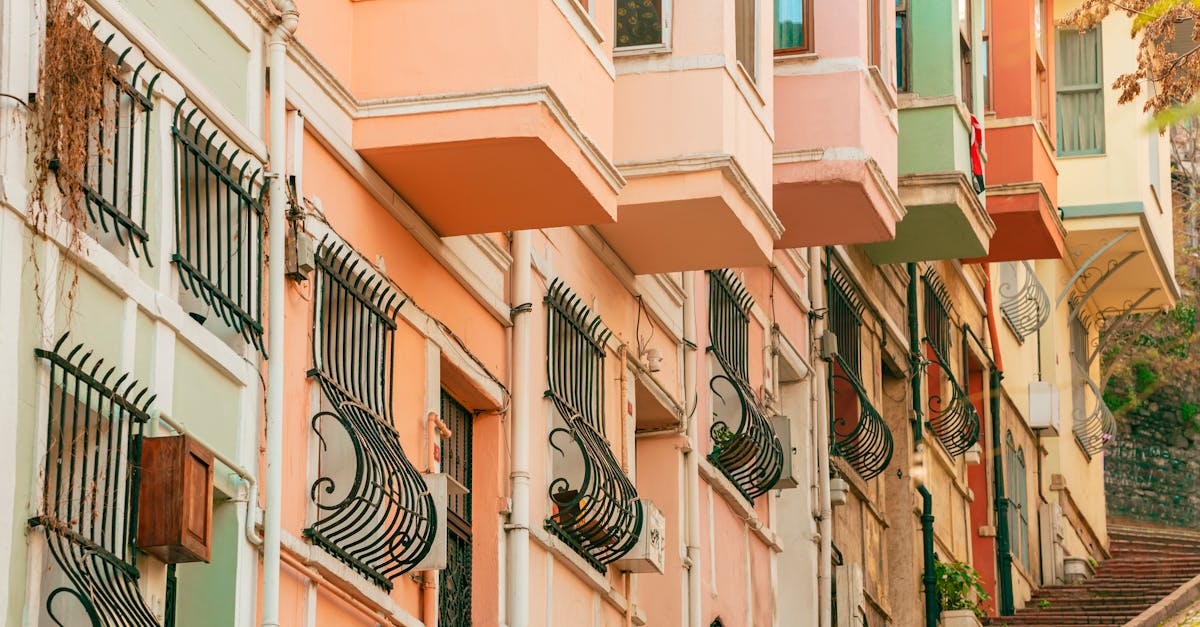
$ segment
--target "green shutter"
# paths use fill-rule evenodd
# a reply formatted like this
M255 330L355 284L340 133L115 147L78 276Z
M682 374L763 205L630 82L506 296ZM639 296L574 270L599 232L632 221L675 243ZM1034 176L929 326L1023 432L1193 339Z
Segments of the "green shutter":
M1101 37L1100 27L1082 33L1071 29L1061 29L1057 32L1056 47L1057 132L1058 154L1062 156L1101 154L1105 148L1105 127Z

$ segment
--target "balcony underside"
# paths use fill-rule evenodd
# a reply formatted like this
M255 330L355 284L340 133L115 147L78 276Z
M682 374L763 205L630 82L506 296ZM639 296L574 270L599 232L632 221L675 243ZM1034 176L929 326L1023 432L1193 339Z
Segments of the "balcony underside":
M598 225L599 232L635 273L641 274L737 267L766 266L769 262L774 241L781 234L782 226L770 208L744 179L731 158L703 169L647 174L627 170L628 184L620 196L617 223Z
M1140 203L1129 203L1128 211L1123 213L1102 213L1093 207L1064 207L1067 259L1077 277L1071 288L1071 297L1104 318L1126 311L1141 312L1156 311L1173 306L1179 296L1179 290L1165 257L1147 223Z
M445 110L406 109L393 114L355 120L353 145L362 156L441 236L459 235L611 222L615 217L616 197L623 180L610 162L587 142L578 130L541 101L501 106L478 106Z
M899 178L900 199L908 212L897 226L895 240L869 244L864 247L875 264L901 263L947 259L967 259L985 256L996 227L964 173L954 171L905 175Z
M777 249L842 244L858 244L891 240L895 236L897 224L907 213L898 196L874 160L811 160L783 161L777 154L774 169L774 208L785 227L784 235L774 244Z
M988 212L996 226L987 256L969 260L969 262L996 262L1047 259L1061 259L1065 251L1066 232L1057 211L1043 187L1038 183L989 187L986 200Z

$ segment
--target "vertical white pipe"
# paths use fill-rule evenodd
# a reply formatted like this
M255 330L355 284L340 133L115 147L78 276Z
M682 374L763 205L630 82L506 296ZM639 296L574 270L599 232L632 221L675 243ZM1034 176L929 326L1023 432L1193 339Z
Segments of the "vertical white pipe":
M686 554L689 565L687 576L688 590L687 627L700 627L701 621L700 511L699 496L699 477L697 421L697 409L698 401L696 377L697 361L704 353L684 345L684 405L692 404L689 413L684 418L687 422L686 431L689 449L685 456L685 501L687 526L686 535ZM696 343L695 272L684 272L685 299L683 309L684 342Z
M832 627L832 609L831 605L832 583L832 509L829 490L830 476L828 403L829 403L827 382L830 375L828 363L820 359L812 359L816 375L813 380L814 394L813 417L816 427L816 453L818 457L818 492L820 507L819 532L820 538L818 566L819 622L820 627ZM820 247L809 248L809 281L810 301L815 312L826 308L826 297L824 287L824 275ZM817 318L812 330L814 340L819 339L827 327L827 321Z
M262 604L262 627L279 627L279 613L283 439L284 331L284 255L286 197L283 174L286 161L286 133L285 76L287 43L298 24L298 12L292 0L273 0L281 15L279 23L273 31L269 45L270 82L269 87L269 167L267 176L269 188L269 261L268 380L266 424L266 464Z
M508 627L529 627L529 543L530 473L529 469L530 449L530 387L531 313L520 306L531 303L532 232L518 231L513 233L513 257L510 301L515 310L512 335L511 462L510 472L511 490L511 510L507 527L508 563L506 604Z

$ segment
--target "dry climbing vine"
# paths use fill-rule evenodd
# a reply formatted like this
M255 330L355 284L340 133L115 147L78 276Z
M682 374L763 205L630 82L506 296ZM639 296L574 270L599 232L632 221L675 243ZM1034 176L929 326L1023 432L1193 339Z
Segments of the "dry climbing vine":
M38 95L30 110L29 134L33 179L30 197L31 224L36 234L44 237L59 220L70 225L66 230L68 254L64 256L70 266L71 276L67 283L67 309L72 308L78 283L77 258L82 252L82 235L86 227L85 193L81 183L85 170L99 143L89 136L99 130L106 78L117 69L106 57L104 47L85 24L86 10L83 0L46 0L46 30L38 79ZM40 314L43 307L38 258L31 245L31 258L35 272L35 290ZM51 183L58 193L51 192Z

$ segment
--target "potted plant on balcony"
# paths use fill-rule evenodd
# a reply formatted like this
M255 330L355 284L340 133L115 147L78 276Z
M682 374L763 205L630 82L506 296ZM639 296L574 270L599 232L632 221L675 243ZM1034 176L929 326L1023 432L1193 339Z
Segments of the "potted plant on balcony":
M968 564L960 562L947 563L938 561L935 566L937 589L942 603L941 623L943 627L980 627L980 620L986 617L986 612L982 605L989 597L984 591L981 578L977 571Z

